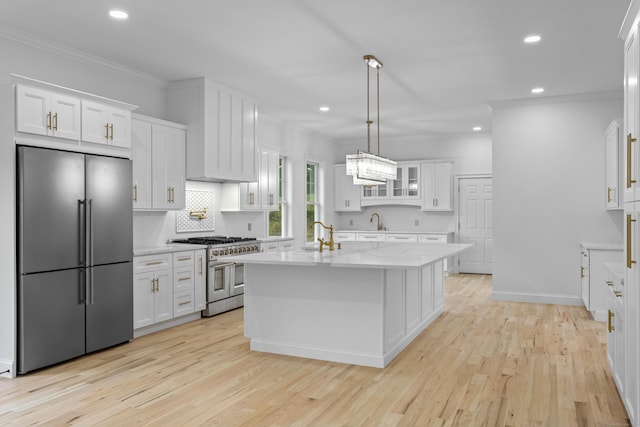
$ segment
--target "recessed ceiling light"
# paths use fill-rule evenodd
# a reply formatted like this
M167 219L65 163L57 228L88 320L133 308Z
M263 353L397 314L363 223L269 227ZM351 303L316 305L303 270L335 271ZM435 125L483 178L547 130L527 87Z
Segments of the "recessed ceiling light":
M330 109L330 107L328 106L320 106L319 109L321 112L328 112Z
M541 40L541 36L537 35L530 35L526 37L525 36L524 41L525 43L530 44L536 43L540 41Z
M536 87L536 88L531 89L531 93L536 94L542 93L544 92L544 88L540 87Z
M128 18L128 13L124 12L126 11L118 10L112 10L108 12L110 16L115 19L123 20Z
M479 126L475 126L474 128L473 126L473 131L481 131L482 129L483 128Z

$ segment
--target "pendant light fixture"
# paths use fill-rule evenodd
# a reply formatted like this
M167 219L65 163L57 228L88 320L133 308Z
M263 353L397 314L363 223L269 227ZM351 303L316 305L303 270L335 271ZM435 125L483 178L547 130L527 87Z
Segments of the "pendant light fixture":
M384 65L374 55L366 55L362 58L365 60L367 75L367 152L358 150L356 154L350 154L346 155L346 171L347 175L352 175L354 184L359 185L373 185L384 184L388 179L397 179L397 163L389 159L380 156L380 111L379 106L380 102L379 89L379 70ZM376 70L376 89L377 111L376 117L377 131L377 155L370 152L371 126L373 123L370 116L370 72L372 68Z

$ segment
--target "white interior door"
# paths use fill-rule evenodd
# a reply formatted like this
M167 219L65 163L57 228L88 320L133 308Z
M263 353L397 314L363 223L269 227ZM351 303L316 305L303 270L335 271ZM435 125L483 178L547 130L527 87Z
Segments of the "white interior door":
M473 247L461 253L459 257L459 272L464 273L492 274L493 225L492 204L492 177L464 177L459 179L459 242L464 243L472 243Z

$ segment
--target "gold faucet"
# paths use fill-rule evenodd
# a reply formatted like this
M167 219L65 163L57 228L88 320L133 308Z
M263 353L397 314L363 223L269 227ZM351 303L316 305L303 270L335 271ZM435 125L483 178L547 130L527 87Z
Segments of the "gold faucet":
M373 220L373 217L376 216L377 218L377 231L382 230L383 227L381 221L380 216L379 214L374 212L371 216L370 219L370 224Z
M326 242L323 238L319 238L317 239L320 243L319 252L322 252L324 246L328 246L330 251L333 251L335 248L335 243L333 237L333 225L327 226L320 221L314 221L310 227L311 228L316 224L320 224L323 228L328 229L330 234L330 238L329 242ZM341 243L337 244L338 249L341 249Z

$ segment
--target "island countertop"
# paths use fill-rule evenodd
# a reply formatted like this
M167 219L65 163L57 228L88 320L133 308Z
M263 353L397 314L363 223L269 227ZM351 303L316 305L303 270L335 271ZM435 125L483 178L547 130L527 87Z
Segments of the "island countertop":
M358 267L390 269L398 268L407 269L420 268L437 261L468 249L473 244L445 243L413 243L365 242L342 242L342 248L331 251L327 248L320 252L315 244L313 250L305 249L291 251L254 253L218 259L249 264L305 266L324 265L335 267Z

